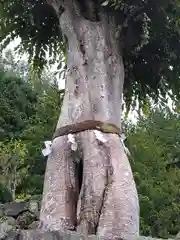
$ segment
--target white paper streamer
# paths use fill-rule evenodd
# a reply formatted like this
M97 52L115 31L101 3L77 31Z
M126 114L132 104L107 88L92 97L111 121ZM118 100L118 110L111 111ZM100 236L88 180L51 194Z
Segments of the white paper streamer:
M52 149L51 145L52 147L52 141L46 141L44 142L45 146L45 149L42 150L42 154L45 156L47 156L51 153Z
M68 134L68 142L72 143L71 144L71 149L74 151L76 151L78 147L77 143L73 134Z
M52 141L46 141L44 142L45 146L45 149L42 150L42 153L45 157L49 155L52 151ZM68 134L68 142L72 143L71 144L71 149L74 151L76 151L78 147L77 143L73 134ZM104 143L107 142L107 139L105 139L102 132L97 130L94 130L94 133L97 139L102 142ZM125 146L124 141L126 138L126 137L123 133L120 137L120 140L123 146L125 153L129 156L131 155L129 149Z
M94 130L94 133L97 139L102 142L105 143L103 142L107 142L107 141L104 137L102 132L97 130Z
M97 130L94 130L95 135L98 140L104 143L105 142L107 142L107 139L105 139L102 132ZM121 134L120 139L121 142L123 146L125 152L129 157L131 155L129 149L125 146L124 141L126 138L127 137L123 134Z

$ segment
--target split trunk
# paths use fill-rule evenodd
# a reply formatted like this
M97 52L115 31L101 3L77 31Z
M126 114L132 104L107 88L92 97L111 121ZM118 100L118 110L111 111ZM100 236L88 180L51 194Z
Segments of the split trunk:
M119 137L117 134L103 133L103 137L107 140L103 143L97 139L93 130L87 130L74 135L78 145L78 151L73 152L67 135L55 138L52 145L52 152L49 156L46 169L42 205L40 219L42 226L52 230L63 229L75 230L87 234L95 234L99 236L103 236L107 239L113 239L116 237L124 237L128 235L134 236L139 234L139 205L137 192L133 176L129 162ZM68 59L64 100L57 128L71 124L87 120L95 120L116 125L117 127L121 128L121 111L124 75L124 70L122 53L116 38L116 30L112 21L108 21L106 17L101 21L95 23L67 10L60 16L60 26L68 40Z

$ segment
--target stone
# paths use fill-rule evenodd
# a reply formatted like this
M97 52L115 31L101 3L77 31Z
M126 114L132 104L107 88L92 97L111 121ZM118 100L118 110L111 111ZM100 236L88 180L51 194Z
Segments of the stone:
M59 231L55 231L49 232L51 231L45 232L39 229L35 229L37 230L28 230L14 231L9 231L9 232L4 239L9 240L111 240L109 239L92 235L86 237L81 234L79 234L75 232L65 231L67 232ZM159 239L149 237L139 236L140 237L130 238L126 237L126 240L157 240ZM122 240L119 238L115 239L118 240Z
M27 229L29 225L33 222L37 220L37 219L36 215L28 211L27 211L25 212L24 212L18 216L16 220L17 224L20 229Z
M37 229L39 224L39 221L35 221L31 223L28 227L28 229L32 230L33 229Z
M35 200L31 200L31 202L30 200L28 204L29 206L28 207L29 211L35 214L37 218L38 216L39 218L39 205L37 201Z
M108 238L99 237L92 235L86 236L76 232L68 231L65 232L61 231L46 231L38 228L39 224L38 218L39 214L39 201L36 199L31 199L27 202L20 202L1 204L0 202L0 240L11 240L111 240ZM155 238L141 236L134 238L125 236L125 240L159 240ZM180 240L180 232L175 239ZM117 240L121 240L119 237ZM158 239L161 240L163 239ZM171 240L173 239L168 239Z
M7 220L8 224L12 226L16 226L16 220L12 217L7 217Z
M176 240L180 240L180 231L176 236L175 238Z
M14 202L12 203L6 203L2 206L4 206L4 215L7 216L16 217L21 213L28 210L28 203L26 202Z
M4 215L4 205L2 204L0 204L0 217L3 217Z
M41 230L35 229L37 230L33 230L15 231L9 231L7 235L6 233L6 237L0 239L13 240L101 240L108 240L104 238L100 238L96 236L90 236L86 237L82 235L75 232L68 232L70 231L64 232L60 231L44 232ZM158 239L147 237L140 236L140 237L135 238L132 240L158 240ZM132 238L126 238L128 240ZM119 238L116 240L120 240Z
M7 233L7 235L5 239L6 240L19 240L19 231L15 231L11 230Z
M26 231L22 231L21 234L20 240L84 240L86 239L83 235L73 232L72 233L68 231L66 232L56 231L48 232L44 232L40 230L32 231L28 230ZM95 239L97 240L97 238Z
M8 237L8 232L12 230L15 230L15 227L11 225L9 225L7 220L3 221L5 222L0 223L0 239L2 239L6 237L7 235Z

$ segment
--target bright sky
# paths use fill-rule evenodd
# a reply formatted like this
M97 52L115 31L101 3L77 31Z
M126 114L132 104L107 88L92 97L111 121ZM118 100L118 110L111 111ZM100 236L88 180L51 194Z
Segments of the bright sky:
M4 51L10 50L12 50L13 51L15 47L16 47L20 44L21 40L22 39L18 38L13 41L11 41L8 45L5 50L3 50L3 54L6 52ZM28 56L26 55L28 54L25 54L21 55L21 56L14 52L15 59L19 60L20 59L24 60L26 61ZM65 80L63 79L59 79L58 83L59 87L59 89L64 89L65 87ZM57 67L58 63L53 65L47 70L49 70L53 73L55 71L57 71ZM48 56L47 57L48 59ZM61 69L60 70L61 72Z

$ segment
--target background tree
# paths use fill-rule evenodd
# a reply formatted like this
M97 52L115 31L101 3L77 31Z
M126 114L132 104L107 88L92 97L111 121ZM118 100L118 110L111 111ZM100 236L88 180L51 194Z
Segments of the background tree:
M121 109L124 78L124 65L125 71L124 95L128 107L138 98L140 105L147 103L149 96L157 101L162 97L164 101L171 90L174 100L179 97L179 23L179 6L177 1L133 1L82 1L78 0L66 1L15 1L2 2L1 19L2 38L5 46L13 37L20 36L22 40L21 47L28 51L30 57L33 61L34 69L42 68L46 61L45 52L49 45L50 57L54 51L54 56L65 51L68 41L68 51L66 89L61 115L57 127L87 120L97 120L113 124L120 128ZM77 134L78 142L82 152L83 174L83 183L80 191L74 171L75 167L67 135L56 139L53 144L53 150L48 161L45 179L41 214L40 218L44 226L53 229L61 228L66 229L75 229L77 224L77 230L104 236L111 239L118 235L123 237L128 233L132 235L137 235L139 231L139 222L137 194L130 167L118 137L114 134L104 135L107 141L102 147L91 130ZM94 184L94 179L101 184ZM115 214L119 221L115 220ZM111 167L108 169L104 164ZM77 211L77 220L75 216Z
M41 86L42 93L38 95L38 100L36 106L36 112L29 120L24 130L22 135L22 139L27 145L28 150L27 159L29 167L29 171L28 176L26 176L21 186L19 186L20 192L25 191L23 192L30 195L37 194L41 194L43 185L44 178L44 174L46 163L46 158L44 158L42 154L42 150L44 147L44 141L51 139L58 117L60 110L62 104L63 94L59 93L57 85L52 83L47 85L46 80L44 85ZM38 87L39 90L39 84Z
M0 142L0 153L1 157L0 164L1 177L0 182L2 189L0 196L2 202L11 200L17 198L25 198L33 194L41 194L42 190L46 160L41 154L41 150L44 146L44 141L51 138L53 129L57 120L57 114L59 114L59 106L61 106L62 96L59 92L57 84L53 79L53 74L46 75L46 80L43 79L45 73L43 72L41 79L32 79L34 76L29 73L20 77L18 64L16 60L7 62L2 59L2 70L0 72L0 84L2 92L1 91L0 98L1 127ZM14 59L14 55L12 52L12 59ZM27 64L25 69L28 69Z
M7 187L12 196L12 199L15 200L16 198L16 190L17 186L21 183L23 176L26 176L27 172L27 166L25 163L25 158L27 150L26 146L20 141L14 140L16 141L11 141L5 144L1 143L0 144L0 171L1 175L0 180L1 184L2 184Z
M173 113L167 108L163 109L156 109L151 111L149 118L141 118L136 126L129 125L127 129L128 138L126 143L131 153L131 163L137 186L140 200L141 218L141 231L142 235L165 238L171 238L179 232L179 219L180 209L179 200L180 166L179 156L180 156L179 148L180 142L180 131L179 115L177 112Z
M12 196L10 192L7 188L8 187L5 187L0 181L0 202L2 203L11 202L12 200Z
M1 142L4 138L18 138L27 123L29 117L36 113L34 107L37 101L37 92L33 91L29 84L27 84L20 78L15 76L15 74L11 72L6 72L0 71L0 87L1 91L0 98L0 114L1 112L0 121L0 138Z

